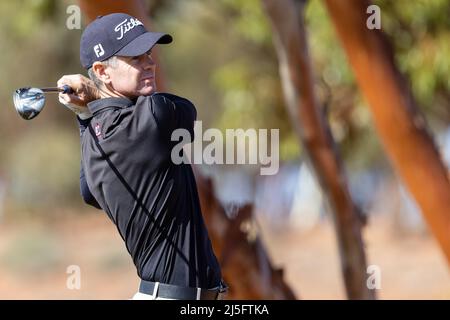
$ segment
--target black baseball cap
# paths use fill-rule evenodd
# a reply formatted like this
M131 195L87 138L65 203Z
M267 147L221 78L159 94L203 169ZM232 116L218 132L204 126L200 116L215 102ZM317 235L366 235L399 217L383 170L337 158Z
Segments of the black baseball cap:
M103 61L113 56L136 56L144 54L148 51L156 44L167 44L172 42L172 37L168 34L157 32L149 32L139 20L125 13L115 13L98 17L86 27L81 37L80 46L80 60L82 65L85 69L89 69L95 61Z

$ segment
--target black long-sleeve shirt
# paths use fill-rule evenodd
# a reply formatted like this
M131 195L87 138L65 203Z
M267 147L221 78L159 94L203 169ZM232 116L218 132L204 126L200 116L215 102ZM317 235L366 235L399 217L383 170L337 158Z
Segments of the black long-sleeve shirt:
M171 141L171 133L178 128L184 128L193 137L193 126L196 115L195 107L186 99L170 94L157 93L146 97L140 97L135 101L124 98L109 98L93 101L88 106L94 116L87 120L79 120L82 150L82 160L80 176L80 186L82 195L85 202L105 211L116 226L137 268L137 272L141 279L182 286L209 288L217 287L221 280L221 271L210 242L201 212L195 179L190 164L174 164L171 159L171 151L176 142Z
M81 164L80 169L80 192L84 201L88 204L98 209L102 209L98 203L90 191L86 181L85 173L84 172L83 166ZM78 123L79 123L80 137L82 137L84 132L88 126L91 120L91 118L87 119L81 119L77 116Z

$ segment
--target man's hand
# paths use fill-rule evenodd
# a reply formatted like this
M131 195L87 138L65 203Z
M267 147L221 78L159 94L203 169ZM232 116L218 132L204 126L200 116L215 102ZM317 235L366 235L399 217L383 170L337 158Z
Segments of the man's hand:
M69 94L59 93L59 102L68 108L75 113L82 119L86 119L92 116L92 115L87 106L88 103L95 100L100 98L99 90L94 85L93 81L79 74L74 75L66 75L60 78L57 82L58 87L62 87L64 85L69 85L73 89L73 93Z

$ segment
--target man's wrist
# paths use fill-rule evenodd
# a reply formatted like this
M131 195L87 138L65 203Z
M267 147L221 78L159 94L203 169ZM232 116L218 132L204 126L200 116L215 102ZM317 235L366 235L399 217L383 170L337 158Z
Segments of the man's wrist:
M92 117L93 116L91 112L90 111L88 112L81 113L77 115L80 119L81 120L86 120Z

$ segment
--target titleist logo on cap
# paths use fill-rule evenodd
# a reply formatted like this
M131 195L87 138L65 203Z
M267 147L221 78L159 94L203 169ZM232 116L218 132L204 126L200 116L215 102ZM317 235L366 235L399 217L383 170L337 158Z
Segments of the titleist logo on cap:
M117 40L121 40L126 33L135 27L141 25L143 25L144 24L137 19L131 18L130 19L126 19L115 27L114 31L119 32L120 32L120 36L117 39Z

